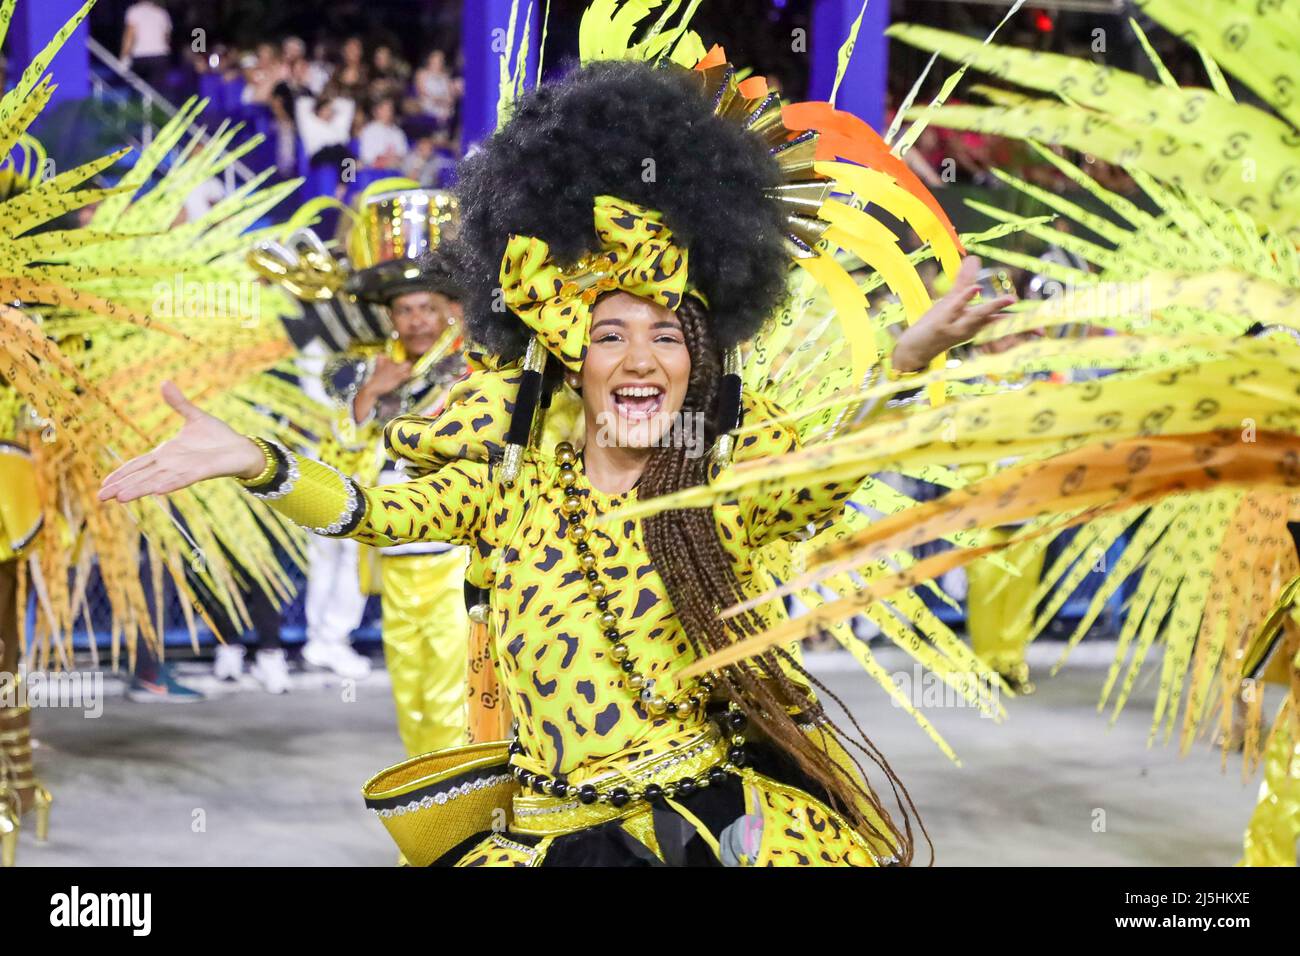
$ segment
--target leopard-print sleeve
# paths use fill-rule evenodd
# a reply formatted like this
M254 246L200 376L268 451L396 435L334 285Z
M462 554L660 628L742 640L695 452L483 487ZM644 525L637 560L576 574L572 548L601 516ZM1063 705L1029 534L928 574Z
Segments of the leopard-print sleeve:
M418 473L434 471L453 461L486 461L499 457L504 448L503 440L514 410L514 400L523 376L518 370L477 370L452 387L445 406L436 416L404 415L392 419L383 430L387 452L394 458L403 459Z
M367 487L327 465L297 455L274 442L262 444L270 448L269 475L259 482L244 482L249 491L289 519L314 533L334 537L350 537L373 546L435 541L469 545L477 543L487 518L493 491L487 463L461 462L451 463L426 476L404 483Z
M750 548L760 548L778 539L799 537L836 519L840 514L845 502L855 491L865 476L843 481L819 484L802 488L746 491L739 504L744 533ZM737 442L732 464L791 453L802 447L797 432L790 423L776 420L785 414L783 409L765 397L746 394L743 425L747 426L768 422L767 426L744 433ZM715 478L726 470L715 473Z

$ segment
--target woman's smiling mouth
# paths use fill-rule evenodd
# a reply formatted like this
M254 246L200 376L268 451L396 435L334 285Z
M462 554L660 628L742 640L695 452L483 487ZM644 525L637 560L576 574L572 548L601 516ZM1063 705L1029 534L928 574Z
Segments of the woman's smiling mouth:
M614 404L620 416L630 421L649 420L658 414L663 406L665 391L660 385L623 385L612 390L612 396Z

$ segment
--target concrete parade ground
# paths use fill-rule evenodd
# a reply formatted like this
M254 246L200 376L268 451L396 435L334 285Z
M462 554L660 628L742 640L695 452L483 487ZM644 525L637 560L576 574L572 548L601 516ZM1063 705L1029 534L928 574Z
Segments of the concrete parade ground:
M55 795L49 842L37 845L28 824L20 838L20 865L257 865L387 866L398 857L381 824L363 807L359 788L368 777L404 756L396 734L387 674L381 669L351 690L329 675L296 672L291 693L272 698L246 676L239 685L217 685L206 663L179 664L180 678L211 695L205 702L187 705L132 703L114 677L106 680L103 715L93 720L70 708L35 711L36 768ZM1170 745L1147 746L1156 681L1143 679L1114 727L1095 708L1113 645L1086 642L1056 678L1046 674L1061 645L1044 643L1031 648L1038 693L1006 702L1010 717L999 725L964 707L932 707L926 712L963 762L959 768L843 652L809 654L809 666L845 703L909 789L935 847L937 865L1185 866L1234 864L1239 854L1241 835L1255 802L1258 778L1243 783L1237 754L1221 772L1219 752L1202 741L1184 758ZM890 671L912 672L902 655L883 647L878 656ZM929 859L922 844L917 863Z

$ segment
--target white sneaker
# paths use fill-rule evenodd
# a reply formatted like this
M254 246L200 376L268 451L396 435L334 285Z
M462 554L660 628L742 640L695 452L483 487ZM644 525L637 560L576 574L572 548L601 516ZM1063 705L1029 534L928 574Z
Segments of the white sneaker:
M314 667L330 670L340 678L358 680L368 677L372 669L371 660L357 652L349 644L326 644L319 641L309 641L303 646L302 658L304 662Z
M264 649L257 651L255 660L249 672L263 687L269 694L283 694L289 690L289 674L286 656L283 649Z
M243 645L223 644L217 644L213 670L213 677L220 681L238 681L242 674L245 655L245 649Z

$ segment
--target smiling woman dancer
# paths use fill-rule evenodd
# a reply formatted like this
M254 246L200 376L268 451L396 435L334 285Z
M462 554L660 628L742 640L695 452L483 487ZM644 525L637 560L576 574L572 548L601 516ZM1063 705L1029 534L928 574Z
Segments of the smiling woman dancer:
M779 650L700 679L679 680L682 665L768 626L754 611L724 622L718 612L750 595L753 552L834 516L857 484L835 484L597 527L592 520L630 501L716 480L726 460L674 435L684 422L703 421L705 448L732 427L778 418L782 410L741 390L723 358L777 312L787 279L786 222L774 193L782 174L765 140L717 111L690 70L599 62L520 100L510 121L463 167L461 240L470 336L511 370L477 372L485 386L435 421L403 419L388 429L392 449L428 467L427 447L449 438L489 444L488 456L455 455L409 483L368 488L273 443L239 435L168 387L163 396L186 421L177 437L108 476L100 496L125 501L233 475L282 513L317 533L351 536L371 545L441 539L498 555L490 591L498 671L518 726L509 765L519 785L508 832L473 832L438 862L466 865L873 865L912 860L911 802L882 756L860 733L845 735L824 713L795 654ZM890 372L914 371L994 318L1010 299L974 304L976 261L968 260L952 291L898 338ZM528 445L534 411L563 382L582 396L587 440L580 450L561 442L550 455ZM788 451L799 441L792 427L775 422L738 440L733 461ZM903 811L900 825L883 807L844 744L855 745L883 772ZM507 447L490 445L509 420Z

